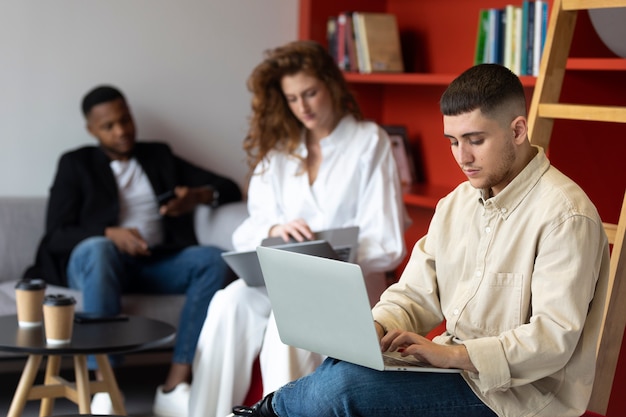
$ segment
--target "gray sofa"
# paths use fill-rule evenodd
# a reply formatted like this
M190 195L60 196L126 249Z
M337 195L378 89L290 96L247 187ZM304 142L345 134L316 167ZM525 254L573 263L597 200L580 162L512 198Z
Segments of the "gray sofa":
M0 197L0 315L16 314L14 286L24 271L33 261L36 250L44 231L46 197ZM243 201L224 205L214 209L204 206L198 207L195 213L195 223L196 233L200 244L217 246L227 250L232 250L231 236L233 231L247 216L247 206ZM122 303L124 313L149 317L161 320L176 326L184 299L184 295L153 295L133 294L123 296ZM82 298L79 292L64 287L48 286L46 293L69 293L77 299L77 311L82 310ZM0 355L6 357L6 353Z

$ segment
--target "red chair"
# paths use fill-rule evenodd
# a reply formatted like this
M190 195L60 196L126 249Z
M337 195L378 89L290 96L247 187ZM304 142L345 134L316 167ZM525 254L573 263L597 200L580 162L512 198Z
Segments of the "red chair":
M258 356L253 365L251 383L249 390L243 404L247 406L252 406L257 402L262 399L263 391L263 386L259 360Z

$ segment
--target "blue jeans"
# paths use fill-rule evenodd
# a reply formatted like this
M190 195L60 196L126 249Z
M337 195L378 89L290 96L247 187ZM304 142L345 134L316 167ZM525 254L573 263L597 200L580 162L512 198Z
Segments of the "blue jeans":
M134 257L121 253L111 241L104 237L92 237L82 241L73 249L67 268L68 286L82 291L84 311L104 315L115 315L121 312L121 293L179 294L186 294L186 300L181 313L175 344L173 358L173 363L191 364L209 303L216 291L223 287L228 269L221 257L222 250L216 247L202 246L192 246L162 257ZM93 369L95 363L91 357L88 366Z
M452 373L435 373L379 371L330 358L328 358L311 374L286 385L275 392L272 403L275 413L281 417L305 417L358 416L376 417L403 416L436 417L496 417L495 413L482 403L469 387L460 374Z

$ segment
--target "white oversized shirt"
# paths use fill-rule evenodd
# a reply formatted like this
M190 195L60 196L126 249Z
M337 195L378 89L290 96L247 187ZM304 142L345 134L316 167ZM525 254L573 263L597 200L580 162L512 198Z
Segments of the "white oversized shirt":
M375 319L388 329L404 329L424 334L445 319L447 331L433 340L443 344L464 344L478 373L463 372L465 379L477 395L500 416L579 416L584 412L591 391L595 367L595 354L609 271L609 255L607 238L595 207L579 187L550 164L543 151L538 147L538 154L510 184L496 196L486 200L467 181L438 203L427 235L416 244L400 281L385 291L373 312Z
M309 185L309 178L302 166L302 161L283 152L273 151L267 161L260 163L251 179L248 194L248 210L250 215L233 233L233 246L239 251L255 249L268 234L272 226L303 218L313 231L359 225L359 247L357 260L366 275L371 272L382 272L394 269L406 254L403 235L407 219L404 207L398 174L387 134L375 123L355 120L353 116L345 116L330 135L321 141L322 160L317 177L313 185ZM303 137L297 153L306 161L307 149Z

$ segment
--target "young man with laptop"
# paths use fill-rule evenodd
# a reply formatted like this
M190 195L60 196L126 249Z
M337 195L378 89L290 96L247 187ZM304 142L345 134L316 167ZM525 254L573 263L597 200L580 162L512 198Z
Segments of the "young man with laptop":
M431 416L580 416L585 410L594 380L595 356L609 268L609 248L601 221L593 204L577 185L551 165L543 149L529 144L524 90L518 78L509 69L492 63L470 68L451 83L440 100L445 136L450 142L452 154L468 179L438 203L427 235L418 241L399 282L385 291L372 311L381 351L398 351L435 367L461 369L459 373L423 372L384 372L330 357L313 374L285 385L250 408L235 407L234 415L295 417L304 416L358 415L371 417L408 415ZM446 330L431 341L424 336L445 319ZM359 351L366 340L353 340L350 349ZM274 309L280 301L268 286ZM282 336L285 329L277 322Z

